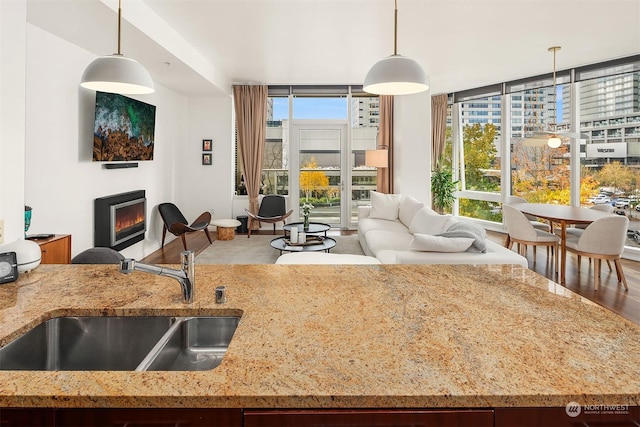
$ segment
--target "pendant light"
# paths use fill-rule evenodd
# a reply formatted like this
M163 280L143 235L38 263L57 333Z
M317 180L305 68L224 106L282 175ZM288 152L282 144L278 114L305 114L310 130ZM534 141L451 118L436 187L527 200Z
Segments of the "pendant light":
M559 46L555 46L548 48L548 51L553 52L553 94L554 104L556 101L557 94L556 85L556 52L562 48ZM555 117L552 126L552 135L550 135L547 141L547 145L551 148L556 148L561 147L562 141L555 132L556 125L555 124Z
M397 53L397 19L398 13L397 0L394 0L395 7L394 16L394 54L375 63L366 75L363 87L364 91L374 94L383 95L401 95L412 94L425 91L429 88L426 74L417 62L409 58L402 56Z
M554 119L549 125L549 131L543 132L535 132L532 136L524 138L523 146L534 147L543 147L546 145L551 148L557 148L561 146L564 140L571 139L587 139L588 135L579 133L565 132L557 132L557 126ZM554 103L557 96L556 73L556 52L562 48L559 46L554 46L547 49L549 52L553 52L554 57L553 66L553 87Z
M117 43L117 52L109 56L103 56L96 59L88 65L84 72L80 83L82 87L93 90L107 92L126 94L148 94L154 92L154 83L148 71L139 63L133 59L124 57L121 52L121 0L118 0L118 20Z

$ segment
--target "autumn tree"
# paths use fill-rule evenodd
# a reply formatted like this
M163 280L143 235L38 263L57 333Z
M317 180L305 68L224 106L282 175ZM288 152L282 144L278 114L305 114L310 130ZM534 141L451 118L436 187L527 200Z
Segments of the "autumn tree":
M618 160L604 165L600 171L596 175L596 179L603 185L613 187L614 190L621 189L625 191L630 191L635 178L634 174L630 169L623 165Z
M311 159L303 163L300 174L300 188L304 193L307 202L314 192L327 189L329 185L329 179L325 172L319 169L318 164L313 156Z
M546 145L539 147L528 147L520 142L513 146L512 175L513 194L524 198L533 203L555 203L565 205L570 205L570 168L567 162L569 158L569 152L567 144L553 150ZM580 200L583 204L594 192L600 184L586 169L582 167L580 185Z
M521 141L513 146L512 169L512 178L513 194L523 197L533 203L550 203L569 204L570 198L570 168L564 163L568 155L568 148L564 145L554 149L547 146L533 147L525 146Z

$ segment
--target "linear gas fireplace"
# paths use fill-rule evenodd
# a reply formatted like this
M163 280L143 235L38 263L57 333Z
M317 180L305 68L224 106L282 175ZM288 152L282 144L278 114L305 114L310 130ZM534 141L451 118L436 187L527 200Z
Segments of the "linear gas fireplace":
M94 206L94 243L96 247L110 247L116 250L121 250L144 239L146 228L146 199L144 189L95 199Z

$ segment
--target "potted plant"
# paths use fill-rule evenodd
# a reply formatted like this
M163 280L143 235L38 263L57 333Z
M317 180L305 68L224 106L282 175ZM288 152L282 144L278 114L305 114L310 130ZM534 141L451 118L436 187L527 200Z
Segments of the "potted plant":
M436 170L432 171L431 180L432 206L439 213L450 212L456 198L455 193L459 181L453 181L452 172L439 167Z

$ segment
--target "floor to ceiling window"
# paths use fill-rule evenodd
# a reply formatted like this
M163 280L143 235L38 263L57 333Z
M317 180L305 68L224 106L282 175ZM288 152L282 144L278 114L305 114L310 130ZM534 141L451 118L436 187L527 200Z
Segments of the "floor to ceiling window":
M640 71L629 71L630 66L624 67L617 66L600 69L596 72L589 70L577 74L579 95L580 115L580 128L588 137L588 143L581 146L582 181L592 183L588 192L584 192L581 202L585 204L596 203L609 203L614 205L616 213L627 216L630 220L627 246L640 247L640 188Z
M630 219L628 246L640 248L640 55L557 72L555 83L551 74L452 93L452 115L451 126L454 172L461 185L457 215L501 223L500 203L507 194L519 195L531 202L563 204L588 207L598 203L609 203L615 206L615 212ZM546 143L546 135L556 133L563 139L559 148L550 148ZM562 133L572 133L572 138Z
M459 181L458 215L478 219L494 221L499 220L500 211L495 208L499 206L501 187L501 164L500 141L502 129L502 102L500 94L496 92L494 87L465 94L458 94L456 99L457 123L457 128L455 132L457 145L454 155L456 159L457 171L456 176Z
M557 131L560 134L571 129L571 85L567 84L570 77L569 73L563 72L557 76L555 88L553 78L541 78L531 79L506 85L505 89L510 106L510 136L509 143L511 154L510 160L511 194L519 196L533 203L550 203L570 205L570 173L571 159L570 155L571 139L563 137L560 147L552 148L547 143L548 135Z
M369 191L376 189L376 169L364 165L366 149L375 149L379 122L379 98L364 93L361 88L350 86L320 87L270 86L267 108L267 123L261 194L280 194L288 196L290 206L298 217L299 207L306 202L313 206L310 217L312 221L327 223L335 227L353 228L357 220L357 207L370 201ZM238 160L236 166L236 190L239 195L246 194Z

